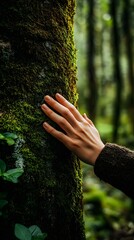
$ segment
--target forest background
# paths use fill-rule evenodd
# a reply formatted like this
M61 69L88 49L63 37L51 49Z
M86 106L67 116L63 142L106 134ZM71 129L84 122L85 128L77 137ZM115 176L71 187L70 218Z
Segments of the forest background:
M46 1L32 0L0 0L0 7L0 95L1 99L0 104L0 235L2 239L11 240L18 238L22 240L40 239L55 240L85 240L85 234L83 225L81 179L80 161L59 142L43 131L42 123L49 120L41 111L40 106L44 101L44 95L48 94L54 97L56 92L60 92L71 102L75 105L77 101L76 78L76 61L73 33L73 19L75 11L75 2L77 3L75 21L75 39L77 52L79 107L81 113L86 112L96 125L104 142L115 142L133 149L134 143L134 87L133 42L134 35L133 28L133 14L134 4L132 0L106 1L92 0L88 1L72 0L52 0ZM102 182L95 177L91 167L83 164L83 172L84 212L86 235L87 240L131 240L134 235L134 227L133 202L122 193ZM21 224L21 235L14 235L16 224ZM37 236L33 236L33 226L37 231ZM17 179L22 173L22 175L17 184Z
M77 51L78 83L79 101L79 106L81 113L86 112L96 125L104 142L115 142L130 148L134 149L134 56L134 50L133 46L134 40L134 0L127 0L114 1L103 0L85 0L81 1L77 0L77 4L75 20L75 40ZM119 191L97 180L91 168L83 164L83 180L84 202L84 214L86 229L86 238L91 240L100 239L128 239L132 236L134 231L134 214L132 216L133 202Z

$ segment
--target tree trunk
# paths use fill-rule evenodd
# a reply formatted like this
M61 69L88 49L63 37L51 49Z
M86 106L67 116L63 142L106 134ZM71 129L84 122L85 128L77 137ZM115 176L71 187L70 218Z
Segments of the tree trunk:
M122 100L123 82L121 70L120 63L120 39L118 26L117 15L117 4L116 0L112 0L110 6L110 11L113 21L112 36L113 34L113 50L114 68L114 78L116 85L116 91L114 107L113 124L114 127L113 132L113 142L115 142L117 141L119 125L120 125L120 120L121 108Z
M126 49L128 65L128 73L129 89L129 93L127 97L128 99L127 109L130 117L131 124L132 134L134 134L134 66L133 49L133 42L132 33L131 24L133 20L133 17L131 11L131 1L129 0L127 2L124 0L124 4L123 19L123 28L125 36L126 44Z
M81 174L79 161L60 143L43 131L42 124L43 120L48 120L40 110L40 106L43 102L43 96L49 93L52 97L57 92L61 93L74 104L77 102L76 83L76 76L75 53L72 29L75 3L74 0L53 0L49 1L33 0L0 0L0 79L1 83L0 94L1 98L0 105L1 118L0 123L0 131L17 133L19 137L14 150L17 161L24 159L24 173L18 184L10 184L6 185L8 193L8 201L7 218L0 218L0 238L8 240L15 239L13 232L15 223L20 223L27 226L35 224L39 226L43 232L47 232L48 235L47 240L85 240L83 227L82 206L81 181ZM7 159L8 166L14 167L14 159L8 151L8 158L5 152L2 158ZM21 143L24 144L20 149Z
M88 48L87 53L87 60L88 58L87 67L88 80L89 90L89 97L87 103L87 108L89 112L89 114L92 120L95 121L97 106L97 100L98 96L97 83L95 73L95 32L94 28L95 20L94 14L95 2L94 0L89 0L91 1L88 1L89 10L88 19L88 25L87 48Z

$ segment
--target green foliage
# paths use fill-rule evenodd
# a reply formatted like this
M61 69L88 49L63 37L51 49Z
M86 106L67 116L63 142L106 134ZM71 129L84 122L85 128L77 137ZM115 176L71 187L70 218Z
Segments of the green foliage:
M6 163L2 160L0 158L0 178L1 176L4 180L9 181L15 183L19 182L18 181L18 179L23 173L24 172L22 168L20 168L10 169L6 171ZM2 145L5 142L10 146L15 144L15 140L17 139L17 135L13 133L7 132L5 133L0 133L0 141Z
M44 240L47 236L47 234L42 232L38 226L34 225L28 228L21 224L15 224L15 228L14 231L16 238L20 239L21 240ZM3 180L13 182L11 183L16 183L18 182L18 178L24 173L23 168L18 168L10 169L6 171L7 167L5 161L4 161L0 159L0 176ZM0 142L1 144L5 143L9 146L14 145L17 138L18 138L16 134L8 132L4 133L0 133ZM2 216L2 210L8 203L8 201L6 199L6 193L4 193L0 192L0 216ZM21 158L23 157L20 155L19 148L23 142L21 138L20 141L16 146L14 155L18 155L20 159Z
M44 240L47 236L47 234L46 233L42 233L42 232L38 226L37 225L33 225L28 228L23 225L19 224L15 224L15 235L18 239L23 240Z
M14 168L16 169L11 169L5 172L0 175L4 180L9 181L15 183L19 182L18 181L18 179L23 173L24 172L23 169L19 168Z
M86 235L86 239L89 240L97 240L95 239L103 240L108 239L106 240L112 239L112 234L117 232L122 228L129 225L130 222L133 217L132 214L132 203L130 199L123 194L123 193L104 183L100 183L94 176L90 168L84 165L83 171L84 175L84 215ZM129 217L131 216L132 218Z
M110 11L111 6L114 1L102 0L103 1L84 1L78 0L77 9L75 20L75 38L76 46L78 50L77 55L78 77L79 105L81 113L87 112L92 120L92 112L88 113L88 107L92 95L91 88L94 83L92 80L92 76L96 76L94 89L97 88L98 96L95 124L104 143L116 141L119 144L132 149L134 148L134 103L133 99L134 93L134 89L130 82L133 83L133 77L131 77L133 63L130 63L131 59L131 55L128 56L128 52L133 53L130 46L134 46L130 37L128 41L129 34L128 29L133 34L133 27L132 20L133 12L132 1L121 1L116 3L117 21L118 34L120 35L119 47L120 49L120 54L116 53L114 56L114 46L115 44L113 36L111 34L113 26L113 17ZM96 180L96 176L93 175L91 170L86 166L84 169L84 176L83 182L84 188L84 212L86 236L86 240L102 240L117 239L116 237L109 237L112 233L122 229L124 230L124 226L128 226L133 217L132 210L132 202L120 192L101 182ZM120 85L120 89L122 96L121 109L118 130L118 137L113 141L113 133L117 124L112 120L116 110L117 104L114 104L119 86L117 87L118 77L115 76L118 69L115 65L115 61L119 55L120 61L121 73L123 77L123 85ZM89 67L88 62L91 57L91 53L88 48L90 43L88 39L89 33L89 29L94 32L94 39L92 39L95 47L94 56L94 62L89 64L94 66L89 77ZM90 7L92 2L94 2L94 18L88 19ZM122 5L126 6L126 10L130 12L127 18ZM92 20L94 23L94 27L90 29L91 25ZM118 239L125 239L121 235ZM129 97L131 94L131 100L129 103ZM89 174L85 174L86 170ZM87 188L87 182L89 183Z
M6 171L7 167L5 161L4 162L1 158L0 161L0 178L1 178L6 181L9 181L13 183L17 183L18 181L18 179L23 173L24 172L22 168L18 168L10 169ZM15 143L16 138L17 140L17 135L13 133L7 132L5 133L0 133L0 144L5 144L5 143L9 146L14 145ZM6 199L6 193L4 193L0 192L0 216L2 216L2 210L5 206L6 204L7 206L8 202Z
M10 146L15 144L15 140L17 139L17 135L13 133L7 132L5 133L0 133L0 142L4 142L3 141L5 142Z

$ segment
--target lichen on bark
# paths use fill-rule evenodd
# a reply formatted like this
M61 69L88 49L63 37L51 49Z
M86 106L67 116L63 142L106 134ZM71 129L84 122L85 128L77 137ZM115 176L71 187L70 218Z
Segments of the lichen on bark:
M75 105L77 101L76 78L75 48L73 41L73 19L75 4L74 0L45 1L39 0L20 0L8 1L1 0L0 5L0 73L1 85L0 94L1 98L0 109L1 114L0 123L0 131L14 132L19 136L24 139L25 142L21 150L24 160L25 171L18 184L13 186L9 184L5 185L9 192L8 197L9 202L7 211L8 219L0 219L0 234L4 239L9 240L14 239L13 232L14 224L18 222L27 226L36 224L44 231L48 233L48 240L81 240L85 239L84 233L82 211L81 175L80 164L76 157L71 153L60 143L43 131L42 122L49 119L41 112L40 106L43 102L44 95L49 94L54 96L56 92L60 92L70 101ZM9 166L14 166L14 160L11 156L7 158L5 153L5 157ZM4 230L9 228L9 232Z

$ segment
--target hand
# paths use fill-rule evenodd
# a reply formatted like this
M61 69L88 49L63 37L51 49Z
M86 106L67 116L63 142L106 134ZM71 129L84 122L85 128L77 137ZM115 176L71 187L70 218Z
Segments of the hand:
M53 136L60 141L70 150L74 153L83 161L89 164L94 165L97 158L104 146L103 142L101 141L100 136L97 130L91 120L84 113L83 117L76 108L70 103L61 95L57 93L55 96L57 100L55 100L51 97L47 95L44 99L47 104L43 104L41 107L44 113L52 120L60 126L60 127L64 132L56 130L56 129L46 122L42 123L45 130ZM46 105L48 105L53 109L51 109ZM54 109L55 111L51 110Z

